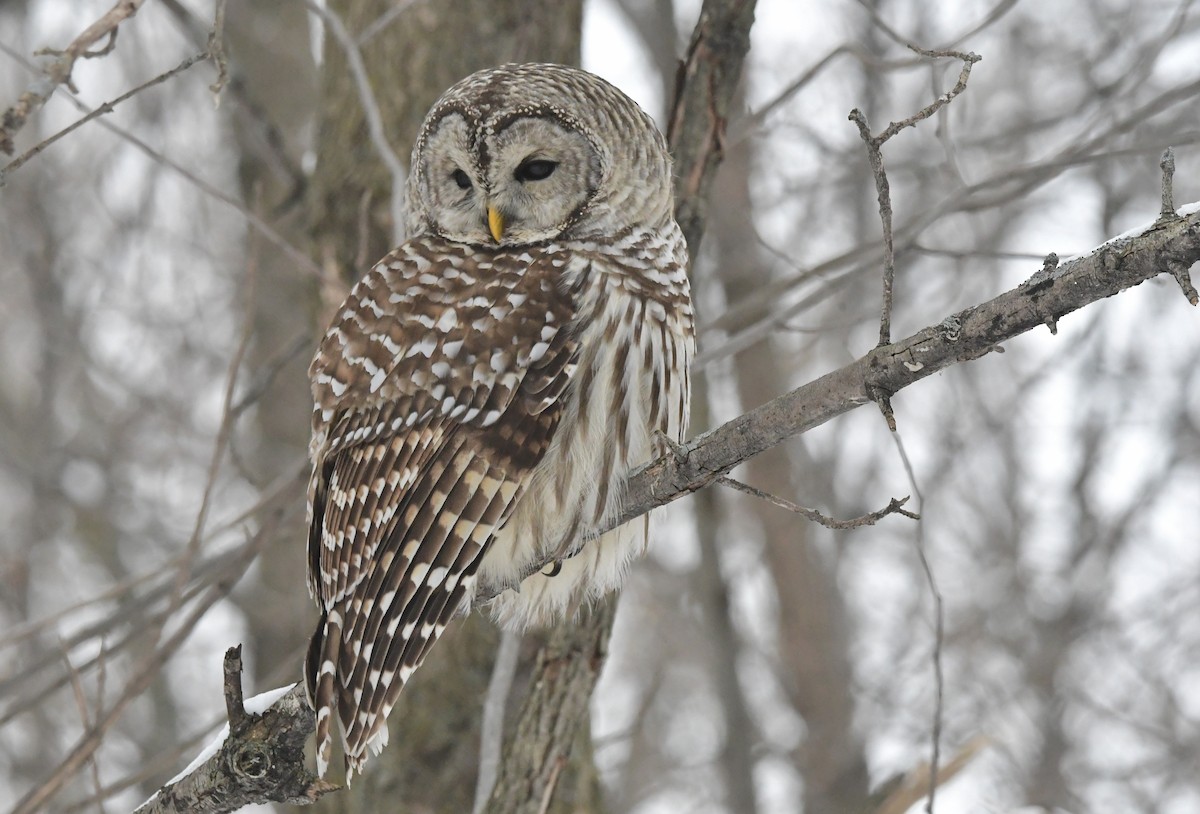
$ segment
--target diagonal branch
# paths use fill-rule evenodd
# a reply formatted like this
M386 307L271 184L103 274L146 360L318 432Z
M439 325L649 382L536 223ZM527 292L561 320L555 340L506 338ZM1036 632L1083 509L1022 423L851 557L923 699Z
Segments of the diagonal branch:
M14 151L13 137L46 102L59 85L66 84L71 88L71 73L77 59L105 56L115 47L117 32L121 23L136 14L144 0L119 0L112 8L82 32L64 50L44 49L36 55L55 57L46 66L43 73L18 99L16 103L4 111L0 119L0 152L11 155ZM90 51L90 47L105 37L109 39L99 51Z
M998 350L1000 344L1162 274L1172 274L1200 262L1200 203L1185 207L1178 218L1160 220L1139 234L1113 239L1088 254L1057 266L1047 265L1019 286L979 305L967 308L894 344L874 348L859 359L700 436L680 447L679 453L648 463L628 480L626 509L614 523L621 524L709 485L737 465L771 447L871 401L878 390L891 395L939 371ZM309 736L313 714L304 701L302 689L296 688L269 709L279 736ZM170 804L172 784L138 813L186 811ZM231 797L224 806L205 809L212 812L233 811L251 799ZM599 644L576 652L576 658L595 659L602 651ZM486 586L475 599L483 601L498 592L497 586ZM553 660L546 662L551 670L566 669L570 664ZM556 775L546 770L542 781L552 786ZM177 783L194 783L194 773L178 779ZM236 736L226 748L238 749ZM585 677L594 681L594 671L584 671ZM592 617L604 625L603 612Z
M105 102L68 126L48 137L32 147L0 169L0 187L3 187L9 174L19 168L53 144L95 118L110 113L121 103L149 88L167 81L202 60L208 59L211 55L206 51L202 51L185 59L177 66L152 78L112 100Z
M681 455L661 458L644 466L629 479L625 510L613 522L618 525L706 486L747 459L883 395L889 396L956 363L978 359L1015 337L1162 274L1172 274L1200 262L1200 204L1192 204L1176 220L1160 220L1138 235L1115 238L1089 253L1055 267L1044 267L1019 286L977 306L970 307L893 344L876 347L854 362L829 373L696 438L681 447Z

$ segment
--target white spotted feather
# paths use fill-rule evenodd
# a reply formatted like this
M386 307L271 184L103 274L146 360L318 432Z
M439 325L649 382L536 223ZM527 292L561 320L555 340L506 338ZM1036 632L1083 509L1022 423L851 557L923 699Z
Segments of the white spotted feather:
M491 605L495 617L514 628L544 622L618 585L629 561L646 547L646 522L635 521L581 545L582 535L605 526L620 509L624 477L656 452L655 433L681 440L687 424L693 322L684 242L672 215L670 160L662 136L634 102L599 77L563 65L509 65L471 75L446 92L427 116L415 145L409 181L409 241L391 252L354 286L325 337L310 369L314 397L308 583L321 615L306 660L307 687L316 712L318 773L324 776L340 739L349 777L388 744L387 719L401 692L453 615L469 605L480 581L508 587ZM534 563L578 549L554 574L527 574Z

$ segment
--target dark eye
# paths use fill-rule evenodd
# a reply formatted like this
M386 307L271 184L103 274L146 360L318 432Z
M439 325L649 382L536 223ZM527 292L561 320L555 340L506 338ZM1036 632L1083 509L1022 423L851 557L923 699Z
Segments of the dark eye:
M460 189L465 190L472 188L472 182L469 176L461 169L455 169L451 175L451 177Z
M541 159L524 161L514 172L515 179L521 182L545 180L556 170L557 162Z

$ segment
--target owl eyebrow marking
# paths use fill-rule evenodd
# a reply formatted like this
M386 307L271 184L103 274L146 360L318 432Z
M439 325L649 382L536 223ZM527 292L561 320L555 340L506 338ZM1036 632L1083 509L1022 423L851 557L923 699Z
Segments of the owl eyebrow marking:
M486 132L493 134L501 132L520 120L529 119L538 119L551 122L565 130L577 133L587 140L598 155L603 155L602 145L598 141L592 129L586 124L566 111L552 104L531 104L514 108L486 123Z

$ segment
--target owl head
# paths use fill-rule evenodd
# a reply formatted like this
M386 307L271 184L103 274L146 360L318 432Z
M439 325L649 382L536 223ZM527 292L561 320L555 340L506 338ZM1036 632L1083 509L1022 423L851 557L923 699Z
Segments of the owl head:
M427 115L413 150L409 187L409 236L432 233L454 241L480 246L517 246L554 240L609 239L634 226L663 227L672 217L671 168L665 142L651 118L632 100L605 80L587 72L562 65L532 63L507 65L474 73L447 90Z

